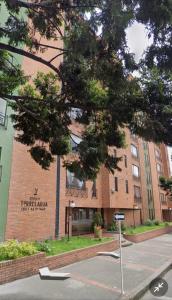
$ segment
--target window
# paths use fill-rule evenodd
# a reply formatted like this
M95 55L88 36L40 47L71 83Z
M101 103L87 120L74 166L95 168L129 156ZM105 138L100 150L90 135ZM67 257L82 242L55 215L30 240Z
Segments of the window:
M152 190L150 189L147 190L148 198L148 202L149 204L152 203L153 199Z
M157 169L158 173L161 173L162 172L162 168L160 164L158 162L157 164Z
M137 141L138 139L137 135L131 132L131 135L130 135L133 140Z
M97 191L96 186L96 182L94 179L92 187L92 197L97 197Z
M114 179L115 187L115 191L118 191L118 177L115 177Z
M82 140L81 138L73 134L71 134L71 138L70 141L71 145L71 149L73 153L77 152L78 143L79 145Z
M146 172L146 178L147 184L151 184L151 176L150 172Z
M78 116L79 118L82 114L82 110L78 108L71 108L71 111L69 113L70 118L73 120L77 119Z
M148 145L147 142L143 141L143 146L144 150L147 150L148 149Z
M67 170L66 186L68 188L84 189L85 189L85 182L81 180L80 180L73 175L75 174Z
M139 167L135 165L132 165L132 172L133 176L139 178L140 176L139 171Z
M140 201L141 199L141 188L138 186L134 186L134 198L136 201Z
M148 166L149 166L150 162L149 161L149 155L145 153L144 155L145 161L145 165Z
M132 156L136 157L137 159L138 157L138 150L136 146L132 144L131 145L131 150Z
M0 125L4 125L5 123L6 110L7 104L5 100L1 98L0 99Z
M166 202L165 195L162 193L160 193L160 202L162 203Z
M124 163L126 169L127 167L127 157L128 156L124 155Z
M129 192L128 180L125 180L126 193L130 193Z
M161 159L160 151L157 149L155 149L155 155L158 160L162 160Z

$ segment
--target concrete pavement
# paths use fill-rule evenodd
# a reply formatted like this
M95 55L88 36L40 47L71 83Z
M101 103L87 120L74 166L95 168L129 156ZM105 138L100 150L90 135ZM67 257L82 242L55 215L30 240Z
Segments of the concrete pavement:
M119 259L115 259L111 257L106 257L98 256L93 258L70 265L57 270L59 272L68 272L72 274L71 278L64 281L48 281L40 280L39 276L34 276L25 279L19 280L0 286L0 299L3 300L83 300L111 300L120 299L120 270ZM124 248L123 249L124 275L124 281L125 297L133 293L137 287L141 287L147 279L159 271L172 260L172 234L168 234L163 236ZM151 295L145 295L145 297L149 297ZM142 298L147 300L150 298Z

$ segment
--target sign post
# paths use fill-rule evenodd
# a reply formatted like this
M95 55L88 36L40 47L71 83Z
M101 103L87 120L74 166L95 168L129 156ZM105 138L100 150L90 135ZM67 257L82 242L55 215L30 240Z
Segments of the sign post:
M124 286L123 273L123 269L122 254L122 245L121 236L122 238L121 231L121 221L125 220L125 216L124 213L117 213L115 214L114 215L114 220L117 221L118 221L119 227L119 238L120 254L120 265L121 281L121 293L123 296L124 292Z

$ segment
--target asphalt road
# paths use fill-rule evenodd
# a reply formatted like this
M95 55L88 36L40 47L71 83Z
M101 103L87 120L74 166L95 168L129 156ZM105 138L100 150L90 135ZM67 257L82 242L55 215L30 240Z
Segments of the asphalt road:
M41 280L38 275L16 281L0 286L0 300L106 300L115 300L120 298L120 268L119 259L115 259L111 257L104 257L98 256L62 268L57 270L59 272L71 272L71 278L64 281L51 280ZM131 246L123 249L124 282L124 288L126 295L129 295L133 290L156 272L172 258L172 235L168 234L160 237L137 244ZM172 300L172 286L170 282L167 296ZM171 271L167 276L167 280L171 282ZM144 299L156 299L147 294Z

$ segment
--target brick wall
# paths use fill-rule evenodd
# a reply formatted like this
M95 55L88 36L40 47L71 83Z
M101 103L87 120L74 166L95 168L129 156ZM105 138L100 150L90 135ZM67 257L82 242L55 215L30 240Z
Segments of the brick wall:
M162 228L153 230L138 234L134 235L130 235L124 234L124 237L128 240L132 242L137 243L150 239L154 238L158 236L172 232L172 227L164 227L166 228Z
M112 251L118 249L118 241L114 241L106 242L107 243L100 244L82 249L74 250L69 252L54 256L46 257L44 253L39 253L35 255L27 257L20 258L15 260L0 262L0 284L2 284L13 281L18 279L27 277L38 273L39 268L47 266L51 269L59 268L69 264L89 258L93 257L100 251Z

